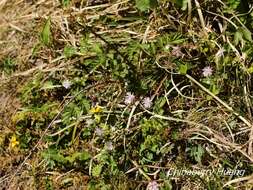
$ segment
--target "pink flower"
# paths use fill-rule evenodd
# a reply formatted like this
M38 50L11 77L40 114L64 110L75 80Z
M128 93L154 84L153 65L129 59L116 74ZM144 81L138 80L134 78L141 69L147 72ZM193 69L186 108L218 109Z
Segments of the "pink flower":
M102 136L104 132L103 129L99 128L96 128L95 131L98 136Z
M155 181L150 181L147 187L147 190L159 190L159 186L157 182Z
M212 75L213 71L211 67L209 66L205 67L202 71L202 73L204 77L208 77Z
M113 145L111 141L109 141L105 143L105 145L106 149L111 151L112 149L113 151Z
M129 92L127 92L127 95L126 95L124 103L128 105L132 103L133 103L133 102L135 98L135 96Z
M175 48L174 46L171 52L172 55L176 57L181 57L185 54L183 54L180 47L179 46L175 46Z
M144 108L148 109L152 106L152 102L151 98L147 97L145 97L142 102L144 107Z

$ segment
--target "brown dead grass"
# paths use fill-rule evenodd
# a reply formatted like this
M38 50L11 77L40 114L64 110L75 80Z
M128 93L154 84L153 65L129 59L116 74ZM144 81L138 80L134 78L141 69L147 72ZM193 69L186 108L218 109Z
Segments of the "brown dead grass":
M15 76L16 74L33 68L37 66L35 61L31 59L32 49L38 42L38 33L41 27L41 21L51 13L58 4L57 1L41 1L34 3L31 1L19 0L21 1L12 0L8 1L2 0L0 2L0 62L1 62L8 57L14 59L16 64L16 69L10 76L3 73L0 77L0 122L1 138L2 140L0 146L0 166L1 170L0 179L0 187L4 187L7 183L11 176L10 175L16 168L18 163L22 160L25 154L19 151L15 152L5 148L8 144L9 134L15 132L15 126L12 122L11 118L21 106L17 97L19 88L30 78L31 73L23 76ZM26 173L25 177L18 177L13 179L13 184L12 189L17 189L18 187L22 187L21 181L23 180L23 189L29 188L29 184L33 186L31 180L30 174Z

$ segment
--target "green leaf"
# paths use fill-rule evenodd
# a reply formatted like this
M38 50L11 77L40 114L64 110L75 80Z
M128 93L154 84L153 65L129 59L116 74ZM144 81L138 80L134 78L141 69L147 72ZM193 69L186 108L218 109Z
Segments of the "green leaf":
M211 86L211 92L215 95L219 94L220 91L218 87L214 84Z
M156 8L158 4L157 0L136 0L136 6L140 11L144 11L143 12L153 8Z
M251 74L253 73L253 65L252 65L246 70Z
M54 86L52 81L46 81L41 89L45 90L46 89L52 89L56 87L57 86Z
M90 158L90 154L86 152L76 152L71 155L66 157L67 160L71 163L72 163L78 160L83 161L85 161L89 159Z
M182 5L181 9L184 10L188 9L187 8L187 1L189 0L182 0Z
M205 152L205 151L201 145L197 145L199 146L194 146L189 148L188 150L190 150L190 157L191 157L196 161L200 163Z
M188 69L188 68L187 64L180 64L179 67L179 73L182 74L186 74Z
M149 0L136 0L136 7L141 11L146 11L150 8L149 5Z
M35 44L35 45L32 49L32 57L35 57L39 51L42 46L42 44L40 43L39 43Z
M176 0L176 4L180 6L182 10L186 10L187 8L187 1L189 0Z
M64 51L63 52L65 57L68 58L73 57L71 56L75 55L76 51L75 47L67 45L67 46L64 47Z
M239 42L243 42L243 40L246 40L252 42L252 38L251 33L247 28L239 28L238 31L237 30L234 36L234 44L237 45L238 45Z
M40 38L42 43L47 46L50 46L52 42L51 26L51 17L49 17L46 22L41 33Z
M166 98L162 97L160 98L155 102L154 111L158 114L163 114L164 110L163 111L163 107L166 103Z
M3 60L3 65L0 61L0 70L3 70L5 73L9 75L10 74L14 71L15 67L15 64L14 59L13 59L9 57L7 57L7 58Z
M94 43L93 46L93 51L97 53L98 54L102 54L103 52L103 51L100 44L98 43Z
M242 33L238 31L237 31L234 36L234 44L237 45L238 45L238 44L242 39Z
M87 152L82 152L81 154L80 152L79 159L81 161L85 161L89 159L91 157L89 153Z
M99 177L101 173L103 165L102 164L98 164L100 165L97 165L93 168L92 173L93 176L95 177Z
M228 0L227 3L227 7L228 5L229 9L233 10L237 9L240 4L240 1L236 0Z
M148 1L150 2L150 7L151 9L155 9L158 5L158 1L156 0L152 0Z
M176 141L179 140L179 132L177 130L173 130L171 134L171 138Z
M242 31L244 38L249 41L252 42L252 38L251 33L248 29L244 28L243 27Z
M204 154L204 150L201 145L196 146L198 147L193 147L191 151L191 154L197 162L201 162L202 158Z
M42 157L48 161L51 162L49 161L54 161L59 163L64 164L67 162L67 159L56 150L54 149L48 149L47 151L43 152L42 153Z
M70 4L70 0L61 0L61 4L65 7L66 7Z
M71 163L73 163L80 155L80 153L78 152L74 153L70 156L67 156L66 159Z

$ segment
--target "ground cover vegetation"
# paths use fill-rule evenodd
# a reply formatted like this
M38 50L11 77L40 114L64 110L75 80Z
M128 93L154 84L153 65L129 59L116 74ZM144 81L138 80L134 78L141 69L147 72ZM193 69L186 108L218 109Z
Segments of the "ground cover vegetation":
M249 1L226 0L58 0L19 0L0 0L0 131L0 189L70 189L111 190L146 189L150 190L203 189L213 190L220 189L253 189L253 119L252 115L253 103L252 65L253 48L252 37L253 21L253 3ZM194 175L186 172L195 171ZM182 176L178 171L184 171Z

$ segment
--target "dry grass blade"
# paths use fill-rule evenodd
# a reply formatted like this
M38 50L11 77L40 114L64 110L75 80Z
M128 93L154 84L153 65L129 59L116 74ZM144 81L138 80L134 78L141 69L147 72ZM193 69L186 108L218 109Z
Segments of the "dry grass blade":
M248 144L249 142L248 151L249 156L246 156L252 161L253 161L253 157L249 157L252 156L253 156L252 148L253 136L253 124L252 124L246 119L238 113L234 111L235 110L226 103L207 89L197 81L189 75L187 73L186 77L190 79L193 82L199 86L200 88L211 96L221 104L235 115L243 122L249 127L251 128L251 133L249 135L249 139Z
M246 181L250 182L251 180L251 183L253 179L253 175L248 176L239 178L238 178L231 180L223 185L223 188L230 185L234 183L243 182L241 181Z

